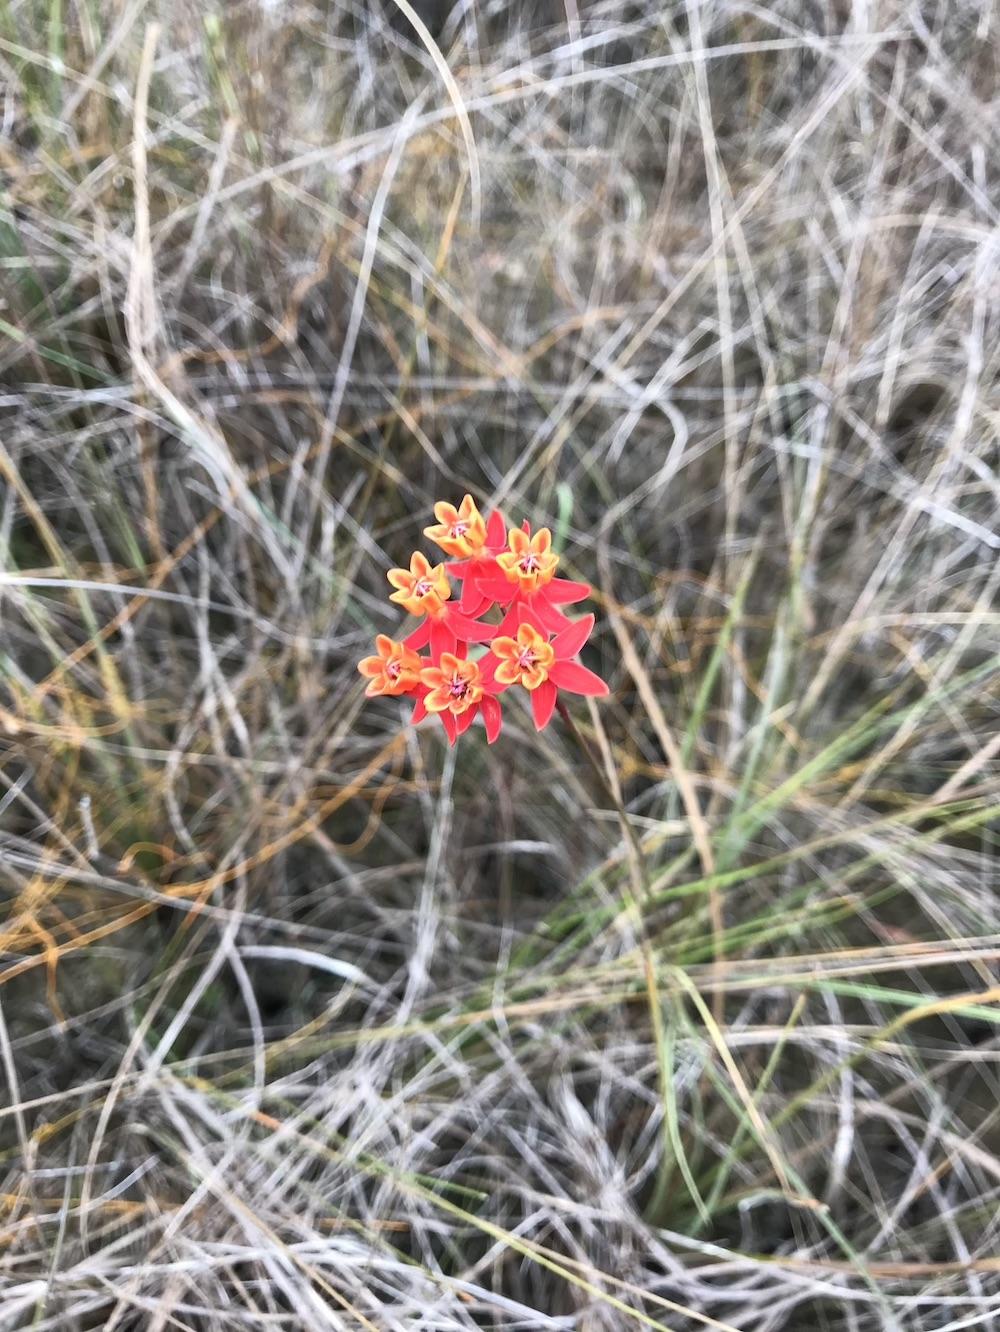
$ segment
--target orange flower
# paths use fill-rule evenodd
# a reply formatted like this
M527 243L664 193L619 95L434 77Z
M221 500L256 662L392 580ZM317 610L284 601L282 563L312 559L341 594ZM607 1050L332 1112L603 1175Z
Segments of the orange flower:
M387 636L380 634L376 637L377 655L366 657L358 665L359 672L367 678L366 696L399 696L413 691L420 684L420 672L423 664L417 653Z
M420 682L430 690L422 701L428 712L442 714L446 712L458 717L479 703L483 697L484 689L480 668L477 662L462 659L448 652L442 652L438 665L424 667L420 673Z
M411 558L409 570L398 568L388 571L387 578L396 590L390 596L391 601L396 602L413 615L434 615L442 610L444 603L452 594L444 565L432 566L422 553L415 551Z
M508 550L498 555L497 562L507 580L516 584L522 594L532 594L553 579L559 558L551 552L551 531L547 528L541 528L532 537L519 528L512 528L508 537Z
M518 628L516 637L497 637L492 640L490 649L499 662L494 673L494 679L500 684L506 686L519 683L529 691L537 689L548 677L549 669L556 660L555 651L545 636L529 623L522 623Z
M434 504L434 513L438 523L424 529L424 534L448 555L458 559L475 558L485 547L487 540L487 526L471 495L465 494L458 509L448 502L440 501Z
M557 704L559 691L588 696L602 696L609 692L606 682L583 665L573 660L589 637L594 625L594 615L589 615L571 623L549 642L541 622L525 619L518 627L518 637L497 636L491 644L490 652L483 658L481 673L485 688L490 691L497 687L501 689L518 682L529 691L533 717L538 731L547 725ZM544 661L539 657L544 648Z

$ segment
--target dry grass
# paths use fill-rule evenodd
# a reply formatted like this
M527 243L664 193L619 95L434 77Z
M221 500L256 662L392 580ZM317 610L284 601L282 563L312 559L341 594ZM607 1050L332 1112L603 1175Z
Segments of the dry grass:
M252 1329L626 1329L862 1332L991 1327L1000 1315L998 768L998 163L1000 11L994 2L480 4L372 3L6 0L0 5L0 551L0 879L7 909L0 972L2 1332L248 1332ZM383 572L415 546L433 499L465 492L554 527L569 572L594 581L600 619L591 659L613 683L612 699L577 720L619 775L633 838L565 731L536 734L516 708L493 750L473 730L454 754L391 701L362 706L355 661L392 616Z

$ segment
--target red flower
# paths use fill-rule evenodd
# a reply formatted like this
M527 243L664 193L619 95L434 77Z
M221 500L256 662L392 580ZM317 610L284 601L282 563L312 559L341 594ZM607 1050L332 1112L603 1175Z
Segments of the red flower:
M594 615L588 615L559 633L549 642L542 625L524 619L518 628L516 637L498 636L493 640L483 668L484 678L504 687L517 683L529 690L536 729L541 730L548 724L556 704L559 690L582 695L601 696L610 693L606 682L580 663L572 660L587 640L594 626Z
M451 743L470 726L477 715L482 712L486 729L488 743L493 743L499 734L501 723L500 705L490 691L478 662L467 660L448 652L443 652L437 664L423 667L420 673L420 684L428 690L418 702L414 711L413 722L420 721L428 712L440 716Z
M496 580L498 573L497 556L507 547L507 530L501 512L494 510L486 524L484 542L477 552L465 559L447 566L448 572L463 582L461 612L475 618L493 604L496 598L483 590L481 584L485 581Z
M509 531L499 510L484 520L470 494L457 507L443 500L433 506L437 523L424 531L455 562L433 566L420 551L413 554L408 568L391 569L387 576L394 589L390 599L423 621L401 642L380 634L376 640L377 655L364 658L357 668L367 680L367 696L415 696L414 723L431 714L439 716L451 743L482 715L489 744L495 742L503 721L498 695L517 684L530 693L536 727L541 730L551 718L560 691L596 696L609 692L604 681L573 659L591 634L594 616L571 622L558 608L590 596L590 586L555 576L559 558L553 553L551 531L543 527L532 536L529 523ZM490 650L478 661L469 660L468 649L472 643L490 643ZM463 581L462 597L456 606L448 574ZM499 612L500 624L484 623L480 617L492 610ZM429 656L418 655L427 646Z
M560 558L551 552L551 532L544 527L531 537L529 524L525 523L523 529L511 529L507 549L498 555L491 570L487 571L477 582L482 598L510 608L500 627L501 634L513 632L522 619L521 610L528 610L551 633L558 633L570 627L573 622L557 609L558 605L575 603L591 595L591 586L554 576Z
M496 626L482 624L465 615L450 601L451 590L444 564L432 567L422 553L416 551L411 558L409 570L398 568L388 571L387 578L396 590L389 596L391 600L399 603L412 614L426 616L425 622L403 640L406 647L415 651L429 644L435 656L445 651L454 651L459 642L488 642L496 632Z

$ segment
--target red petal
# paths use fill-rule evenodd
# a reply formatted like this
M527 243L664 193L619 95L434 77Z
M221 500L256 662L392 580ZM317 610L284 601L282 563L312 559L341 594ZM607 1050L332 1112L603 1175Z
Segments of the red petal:
M426 645L430 638L431 627L430 622L425 620L422 624L407 637L403 641L404 646L416 651L418 651Z
M456 729L458 734L463 734L470 727L476 716L479 709L479 705L474 705L456 717Z
M423 720L428 715L423 697L416 701L411 720L412 724L416 724Z
M454 653L456 646L456 634L450 626L450 617L447 619L438 619L431 622L430 626L429 639L432 656L436 659L440 658L441 654L447 652Z
M507 604L516 596L518 590L516 584L501 576L486 576L476 580L479 591L491 601Z
M456 719L450 711L444 711L438 714L448 736L450 745L454 745L457 738L457 732Z
M603 696L609 693L608 685L595 673L578 663L567 661L557 661L550 669L549 678L560 688L576 694L591 696Z
M500 733L502 722L501 706L495 698L489 695L485 695L480 703L485 726L488 744L494 743Z
M538 624L546 633L559 634L572 628L574 622L570 620L542 597L538 596L531 602L531 609L537 620Z
M547 630L543 621L540 617L534 603L530 601L524 602L518 601L512 609L516 612L518 624L526 624L532 627L538 632L547 636Z
M445 617L450 630L454 636L466 642L481 643L490 641L498 631L496 626L473 620L454 609L448 609Z
M484 686L492 686L495 682L495 673L499 665L499 660L490 653L486 653L479 661L481 680ZM503 688L503 686L498 686L498 688Z
M494 510L487 522L487 547L501 549L506 545L506 525L500 510Z
M550 679L545 681L536 689L531 692L532 710L536 728L539 732L545 727L551 718L557 699L557 689Z
M448 574L453 577L459 580L466 579L471 561L465 560L460 562L450 563L446 563L445 567Z
M573 623L571 628L564 630L556 636L552 643L557 658L564 659L576 656L591 634L595 621L595 616L591 614Z
M475 618L490 605L489 599L483 596L477 581L474 577L468 577L463 585L462 594L459 604L461 612L471 618Z
M542 595L553 604L568 604L580 601L592 595L592 588L587 584L559 578L554 578L544 587Z

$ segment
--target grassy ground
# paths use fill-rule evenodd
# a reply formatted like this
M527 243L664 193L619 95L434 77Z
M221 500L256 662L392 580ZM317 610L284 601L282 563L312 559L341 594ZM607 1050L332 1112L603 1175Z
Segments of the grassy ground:
M1000 13L994 0L660 4L423 5L284 0L3 0L0 4L0 795L2 1156L0 1329L237 1332L255 1329L735 1329L746 1332L991 1328L1000 1316L998 1042L998 295ZM433 500L465 493L554 529L566 572L594 583L598 628L586 659L612 682L612 697L574 715L624 799L629 831L565 728L537 734L517 706L493 749L475 727L454 752L392 700L364 704L355 661L396 625L384 573L420 544Z

